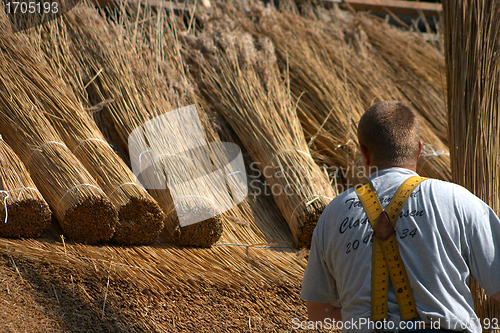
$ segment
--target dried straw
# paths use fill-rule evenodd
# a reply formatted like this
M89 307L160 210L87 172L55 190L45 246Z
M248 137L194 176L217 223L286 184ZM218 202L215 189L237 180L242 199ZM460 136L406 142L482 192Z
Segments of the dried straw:
M199 97L195 80L188 71L181 52L182 46L176 36L190 27L177 26L176 17L160 12L151 12L145 8L139 17L140 25L129 24L127 31L128 36L134 36L135 48L141 55L150 71L147 76L137 76L136 80L146 79L141 85L154 88L145 89L144 92L149 93L153 102L160 96L179 106L195 104L207 141L211 144L210 148L212 160L216 156L223 156L223 152L219 150L221 146L212 144L221 142L220 134L224 137L222 141L235 143L244 150L244 146L236 140L231 128L204 99ZM223 226L223 231L218 243L225 244L275 244L281 246L293 246L293 238L287 225L270 196L263 193L258 194L255 189L264 181L253 173L252 162L247 153L243 151L246 171L249 175L249 200L245 200L237 205L233 203L230 210L218 216ZM154 106L147 110L156 110Z
M449 140L452 148L451 153L453 181L468 189L491 206L496 213L500 214L500 144L498 140L500 136L499 97L500 60L498 56L500 49L500 26L497 21L500 14L500 3L493 1L477 1L463 0L461 1L443 1L445 53L447 67ZM473 296L476 312L481 319L500 318L500 308L499 303L486 296L476 281L471 281L471 291Z
M40 237L50 224L51 218L51 213L49 207L36 187L24 165L19 158L5 142L0 137L0 190L2 201L0 205L0 235L3 237Z
M110 239L118 222L116 211L106 195L85 168L68 148L42 113L44 106L33 92L37 90L36 84L29 79L35 61L23 42L7 25L5 15L0 14L0 44L2 51L0 55L0 112L0 124L3 137L25 164L38 188L56 216L64 232L70 239L92 243Z
M46 116L68 146L79 159L109 197L118 212L119 223L113 236L113 241L122 244L146 244L155 241L163 228L163 222L165 215L156 202L145 190L125 163L115 152L107 142L92 118L84 110L71 89L53 73L57 73L75 86L79 91L83 91L83 83L74 72L78 69L68 49L68 41L65 37L63 28L58 28L57 24L64 24L61 20L56 20L43 26L43 30L31 30L32 54L41 54L40 49L44 51L50 65L33 67L33 72L30 78L36 83L38 89L32 93L38 95L46 110Z
M199 68L206 98L220 111L232 126L253 159L258 162L258 167L265 176L276 202L287 222L298 246L309 246L311 235L319 216L334 194L330 184L312 159L299 122L289 90L281 79L270 44L262 40L256 43L263 49L258 52L251 36L231 29L222 25L219 30L197 37L188 36L185 42L201 51L192 53L192 60ZM212 44L215 39L217 44Z
M162 91L164 87L154 85L153 75L137 55L129 43L124 26L110 24L94 9L83 4L64 17L66 30L65 34L71 39L70 50L79 67L78 72L86 92L79 86L77 96L83 96L82 102L88 105L95 105L105 101L114 100L96 114L110 131L114 133L113 141L123 152L127 153L129 136L136 128L142 128L148 144L141 153L157 149L152 143L166 148L165 134L176 140L171 157L161 159L160 169L164 168L171 178L176 178L184 185L176 188L158 189L150 188L149 192L157 201L166 214L165 227L167 233L178 245L203 246L210 246L218 240L222 231L222 225L213 203L215 200L209 185L200 176L200 165L192 165L172 155L180 155L193 160L197 159L195 151L190 151L190 144L203 144L203 138L186 136L179 132L178 124L170 123L163 118L155 118L163 122L157 131L149 133L144 124L148 121L178 107L168 100ZM143 184L165 183L166 175L148 168L141 175ZM180 227L178 214L199 214L203 216L213 216L191 225ZM147 154L141 157L154 158L153 154ZM134 154L133 158L140 157Z

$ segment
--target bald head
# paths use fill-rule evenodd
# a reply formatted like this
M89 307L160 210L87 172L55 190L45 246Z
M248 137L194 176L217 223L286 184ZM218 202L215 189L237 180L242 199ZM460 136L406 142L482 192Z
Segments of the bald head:
M417 116L410 108L401 102L391 101L383 101L369 107L361 118L358 125L358 138L359 144L367 150L370 157L371 165L378 165L387 164L395 166L415 165L418 158L420 149L420 131Z

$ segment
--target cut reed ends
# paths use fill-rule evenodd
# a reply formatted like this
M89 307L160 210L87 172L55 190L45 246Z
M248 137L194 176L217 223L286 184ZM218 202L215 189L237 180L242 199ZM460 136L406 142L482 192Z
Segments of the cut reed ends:
M53 143L63 141L59 139L59 141L48 140L28 155L23 153L27 144L17 143L18 155L25 157L25 164L38 188L51 207L64 232L70 240L91 243L109 240L113 234L118 223L117 213L109 199L98 186L84 167L72 152L61 143ZM16 135L15 127L26 133L27 127L22 128L18 125L7 132L5 130L7 126L3 123L5 139L12 146L21 139ZM41 115L37 120L34 113L28 116L42 126L37 128L35 124L31 124L31 131L41 133L49 127L49 123L42 123L45 119ZM15 121L20 118L10 118Z
M120 244L129 245L149 244L155 241L163 228L165 215L159 205L146 191L123 161L104 140L104 139L91 119L78 112L77 109L68 109L67 113L73 111L72 127L82 123L92 125L92 131L85 133L80 127L80 132L74 131L63 132L61 123L54 125L65 139L68 144L76 145L78 140L76 133L84 133L89 137L98 137L103 141L93 140L85 141L78 149L74 150L75 154L97 181L100 186L110 199L118 213L119 223L113 236L112 241ZM76 117L80 114L81 118Z
M209 247L218 241L222 234L223 229L223 225L219 216L208 219L206 219L200 222L183 227L177 225L172 234L172 239L175 244L180 246Z
M19 158L5 142L0 137L0 236L5 237L39 237L49 227L51 220L51 212L48 205L35 185L24 165ZM5 210L5 202L7 210Z

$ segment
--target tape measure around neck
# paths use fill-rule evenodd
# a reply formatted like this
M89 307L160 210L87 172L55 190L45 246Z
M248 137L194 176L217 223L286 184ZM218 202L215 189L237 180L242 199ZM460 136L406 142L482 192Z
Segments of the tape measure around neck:
M373 237L372 262L371 293L371 318L374 322L388 318L388 284L390 278L395 292L402 320L408 320L417 319L418 315L414 298L404 264L401 258L395 233L387 241L381 241L378 237ZM399 216L399 215L407 200L415 188L426 178L418 176L414 176L409 178L399 187L385 211L387 212L394 228ZM375 229L379 215L384 211L380 202L370 182L367 182L355 190L361 202L373 229Z

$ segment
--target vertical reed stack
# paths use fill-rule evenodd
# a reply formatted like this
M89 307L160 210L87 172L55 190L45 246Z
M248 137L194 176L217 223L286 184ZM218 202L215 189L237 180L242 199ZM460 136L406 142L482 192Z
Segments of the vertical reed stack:
M465 187L491 206L495 213L500 214L500 114L499 110L500 98L500 57L500 26L497 21L500 16L500 3L496 1L480 1L466 0L454 1L443 1L445 52L447 71L448 95L448 131L452 165L453 181ZM471 280L471 289L474 299L476 312L480 318L500 318L500 308L499 303L487 297L475 281Z

